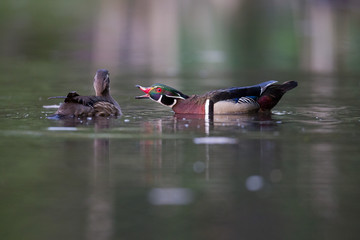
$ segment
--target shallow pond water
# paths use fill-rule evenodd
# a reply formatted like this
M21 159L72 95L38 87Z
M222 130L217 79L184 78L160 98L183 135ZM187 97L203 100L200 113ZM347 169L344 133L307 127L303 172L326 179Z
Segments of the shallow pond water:
M51 105L59 104L59 100L46 100L48 96L59 95L75 89L84 94L91 94L91 82L82 78L78 83L72 82L71 77L55 80L53 84L45 84L48 78L45 72L37 81L27 84L24 75L10 75L24 87L13 83L8 89L1 89L0 142L0 233L6 239L265 239L356 239L358 214L360 151L358 145L360 133L360 111L357 105L357 95L359 91L359 81L348 77L327 79L322 77L310 77L306 80L300 80L297 88L286 94L270 115L259 115L217 116L211 122L194 116L175 116L170 110L151 101L133 99L139 93L134 84L152 84L152 79L132 79L123 83L115 76L112 80L112 92L122 107L124 115L116 119L50 120L45 118L56 111ZM201 79L194 88L190 85L177 85L178 89L190 93L198 93L217 88L255 83L251 80L243 81L230 79L221 80ZM181 82L181 79L162 79L169 85Z

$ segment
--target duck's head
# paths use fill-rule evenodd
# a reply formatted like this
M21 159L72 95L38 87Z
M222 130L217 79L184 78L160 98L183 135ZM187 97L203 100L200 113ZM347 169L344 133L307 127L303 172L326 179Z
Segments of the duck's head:
M109 71L105 69L98 69L94 77L94 81L93 85L96 93L96 96L103 96L107 94L109 92L110 88L110 84Z
M145 93L145 95L143 95L135 97L137 99L148 99L148 98L161 104L167 106L172 107L176 104L178 100L182 99L186 99L189 97L188 96L173 88L165 85L163 84L158 84L158 83L148 87L143 87L139 85L135 85L137 87Z

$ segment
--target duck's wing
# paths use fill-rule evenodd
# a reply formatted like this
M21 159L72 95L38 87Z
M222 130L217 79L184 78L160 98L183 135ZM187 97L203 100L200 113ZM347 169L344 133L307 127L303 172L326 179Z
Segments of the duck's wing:
M47 99L59 99L57 98L64 99L65 104L66 103L76 103L81 104L85 106L89 106L93 107L95 103L103 101L104 102L109 102L109 100L103 97L99 96L80 96L77 92L73 91L74 92L69 92L66 97L64 96L60 96L50 97Z
M95 116L100 116L104 117L109 116L117 116L121 115L121 110L120 110L112 103L104 101L99 101L95 103L94 103L93 107L95 114Z
M243 87L235 87L226 89L222 89L209 92L204 95L205 98L210 100L214 103L221 101L229 100L234 99L239 99L243 97L253 96L255 97L259 97L266 89L269 86L276 83L278 81L268 81L256 85Z
M65 99L64 102L77 102L76 99L77 97L81 97L76 91L72 91L67 94L67 96L58 96L48 97L48 99Z

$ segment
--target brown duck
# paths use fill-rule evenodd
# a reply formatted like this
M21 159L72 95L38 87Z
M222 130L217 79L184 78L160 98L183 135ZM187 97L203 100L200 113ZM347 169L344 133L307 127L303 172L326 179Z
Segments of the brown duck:
M109 74L108 70L101 69L96 72L93 85L95 90L95 96L81 96L76 92L71 92L66 96L61 96L51 97L48 99L59 98L65 98L64 103L62 103L57 111L49 118L74 117L89 117L100 116L104 117L113 116L118 116L122 114L119 104L114 100L110 94L110 81Z

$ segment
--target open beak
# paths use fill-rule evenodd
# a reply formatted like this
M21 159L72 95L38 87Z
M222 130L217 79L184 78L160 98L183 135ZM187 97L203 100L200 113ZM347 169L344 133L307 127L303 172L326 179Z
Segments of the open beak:
M146 88L147 87L143 87L139 85L136 85L136 87L137 87L145 93L145 95L137 96L136 95L135 99L145 99L149 98L149 93L148 95L149 91L153 88L150 87Z

